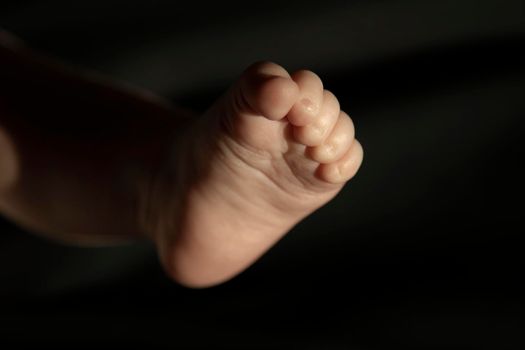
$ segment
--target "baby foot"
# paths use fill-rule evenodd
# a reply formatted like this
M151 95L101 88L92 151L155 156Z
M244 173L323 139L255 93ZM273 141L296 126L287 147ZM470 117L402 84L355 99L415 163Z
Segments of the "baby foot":
M154 236L162 263L169 275L182 284L193 287L206 287L226 281L248 267L302 219L332 199L357 171L362 161L363 153L361 146L354 138L354 126L348 115L341 111L337 98L323 87L321 80L313 72L302 70L290 75L285 69L273 63L263 62L249 67L239 79L202 117L181 131L173 151L149 192L148 229Z

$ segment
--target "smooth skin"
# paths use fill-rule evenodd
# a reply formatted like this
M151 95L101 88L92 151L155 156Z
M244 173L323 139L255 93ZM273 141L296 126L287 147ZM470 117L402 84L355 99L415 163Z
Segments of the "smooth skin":
M252 264L301 220L332 199L356 173L363 159L363 149L355 137L354 124L332 93L324 89L321 79L312 71L302 70L289 74L283 67L271 62L258 62L247 68L225 94L217 100L207 112L199 116L171 106L147 93L118 87L113 83L65 68L24 48L4 48L0 52L0 211L23 228L74 244L107 244L131 238L146 238L152 240L158 249L160 260L168 275L185 286L197 288L213 286L231 279Z

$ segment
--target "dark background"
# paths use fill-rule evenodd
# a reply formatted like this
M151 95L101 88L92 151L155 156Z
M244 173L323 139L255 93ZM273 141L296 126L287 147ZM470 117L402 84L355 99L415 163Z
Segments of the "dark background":
M141 243L120 247L93 249L62 246L21 231L6 220L0 222L0 343L68 345L75 348L102 344L237 349L389 349L399 347L421 349L525 349L524 259L519 238L523 229L523 139L525 108L524 1L417 1L275 1L247 2L239 7L227 2L127 1L1 1L0 24L35 47L65 60L152 90L183 105L203 111L250 62L263 59L275 60L290 70L305 68L315 70L353 118L366 158L358 175L335 200L300 224L254 266L229 283L207 290L188 290L169 281L161 270L151 246Z

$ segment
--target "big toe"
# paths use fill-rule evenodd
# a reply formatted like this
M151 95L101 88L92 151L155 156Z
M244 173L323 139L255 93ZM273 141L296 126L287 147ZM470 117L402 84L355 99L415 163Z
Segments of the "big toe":
M232 89L231 100L237 114L264 116L267 119L274 120L281 120L286 116L296 101L299 95L299 87L291 78L287 71L282 67L274 63L265 61L256 63L252 65L244 71L239 80Z

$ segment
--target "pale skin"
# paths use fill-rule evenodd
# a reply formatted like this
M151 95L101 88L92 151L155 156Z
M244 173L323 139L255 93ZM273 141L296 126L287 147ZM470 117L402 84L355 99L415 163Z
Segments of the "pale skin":
M354 125L333 94L324 88L321 78L307 69L291 73L273 62L258 62L246 69L232 86L202 115L196 115L138 91L123 88L105 80L95 79L45 59L26 48L0 44L0 212L22 227L58 240L81 245L101 245L139 238L151 239L157 248L162 266L170 277L185 286L197 288L213 286L231 279L252 264L301 220L331 200L356 173L363 159L363 149L355 137Z

